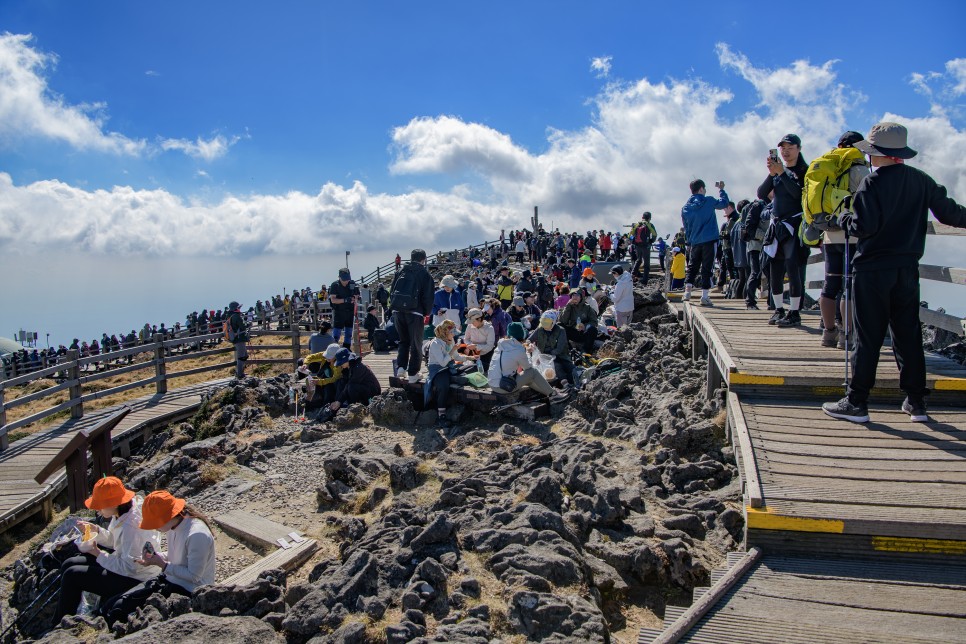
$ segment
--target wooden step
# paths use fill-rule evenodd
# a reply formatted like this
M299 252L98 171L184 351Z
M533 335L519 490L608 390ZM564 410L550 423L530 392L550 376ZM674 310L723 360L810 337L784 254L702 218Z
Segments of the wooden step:
M224 514L214 517L214 521L224 530L239 537L249 543L264 548L282 547L281 538L290 543L296 541L289 534L297 531L274 521L251 513L239 510L233 510Z
M253 583L262 572L274 569L291 570L308 560L319 547L315 539L308 539L288 549L281 548L221 582L220 585L227 586L241 586Z

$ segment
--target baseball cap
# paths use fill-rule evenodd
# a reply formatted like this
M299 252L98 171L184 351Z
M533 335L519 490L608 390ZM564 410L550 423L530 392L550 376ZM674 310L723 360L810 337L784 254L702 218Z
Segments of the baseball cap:
M801 147L801 140L798 135L789 133L782 137L778 144L779 147L784 143L795 145Z

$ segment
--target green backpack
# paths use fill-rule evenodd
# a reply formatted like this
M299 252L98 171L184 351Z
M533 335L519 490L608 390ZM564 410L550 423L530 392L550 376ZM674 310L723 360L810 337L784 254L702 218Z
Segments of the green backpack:
M840 215L847 206L847 200L857 186L849 186L849 171L853 165L864 163L864 154L856 148L848 148L835 148L811 162L804 178L804 187L802 195L803 219L804 223L821 231L827 230L830 226L829 220Z

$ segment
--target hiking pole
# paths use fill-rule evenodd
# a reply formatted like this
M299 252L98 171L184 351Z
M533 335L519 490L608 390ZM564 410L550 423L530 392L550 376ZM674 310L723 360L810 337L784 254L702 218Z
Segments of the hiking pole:
M0 633L0 642L5 641L6 635L26 618L29 612L45 595L61 581L62 573L58 572L48 585L38 593L37 597L20 612L17 618ZM24 623L25 625L30 623L49 603L54 596L52 593L50 596L46 598L43 604L34 611Z
M843 316L843 323L845 335L845 380L844 384L847 395L850 382L849 380L850 358L851 340L849 336L851 328L850 319L852 312L850 300L851 289L850 282L851 274L850 276L849 238L847 230L845 236L844 259L844 286L845 306L846 310Z

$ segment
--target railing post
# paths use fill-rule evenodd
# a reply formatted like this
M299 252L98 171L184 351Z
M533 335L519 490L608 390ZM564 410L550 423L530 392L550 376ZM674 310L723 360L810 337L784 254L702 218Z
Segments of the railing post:
M82 395L82 386L79 381L80 375L80 369L79 360L80 354L78 350L68 350L67 355L69 363L68 372L68 379L76 382L69 389L69 396L71 400L77 400L79 403L71 407L70 414L71 418L76 419L83 417L83 405L79 400Z
M301 349L300 346L300 332L298 324L294 324L294 313L290 312L290 327L292 343L293 361L293 371L298 370L298 362L300 358Z
M161 394L165 394L167 390L166 367L163 340L162 334L155 334L153 337L155 343L154 354L156 375L159 379L156 383L156 393Z
M0 387L0 433L0 452L1 452L9 448L9 439L5 429L6 423L6 411L4 406L5 402L4 397L6 391Z
M312 326L313 330L318 331L319 329L319 319L318 302L318 298L314 297L311 304L312 308Z

